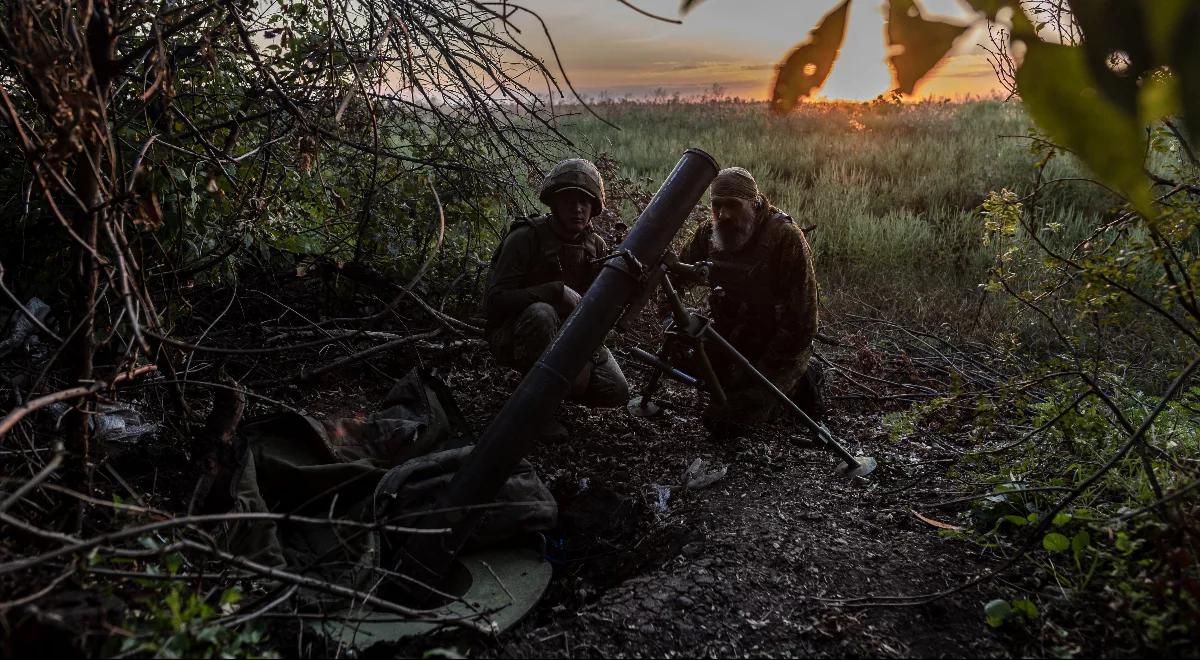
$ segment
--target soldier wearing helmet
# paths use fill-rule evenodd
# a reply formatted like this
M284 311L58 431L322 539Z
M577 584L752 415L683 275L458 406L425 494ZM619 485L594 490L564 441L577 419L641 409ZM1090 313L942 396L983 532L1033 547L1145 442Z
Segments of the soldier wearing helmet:
M716 329L755 366L814 419L822 417L821 376L817 368L809 368L813 340L817 331L817 285L811 249L802 231L788 215L769 203L749 171L738 167L721 170L711 187L712 220L702 223L680 253L683 262L712 261L709 280L714 287L710 307ZM766 422L777 408L777 401L767 390L738 369L718 349L707 351L729 400L726 406L712 406L703 414L706 425L718 435L736 432L742 426Z
M549 214L515 220L494 254L485 292L486 338L498 362L524 372L531 367L558 332L560 326L599 273L600 264L595 261L607 253L606 243L592 230L591 221L604 210L605 196L602 176L590 161L570 158L557 164L545 177L538 198L551 209ZM599 408L624 405L630 396L627 381L608 349L602 347L574 380L568 397Z

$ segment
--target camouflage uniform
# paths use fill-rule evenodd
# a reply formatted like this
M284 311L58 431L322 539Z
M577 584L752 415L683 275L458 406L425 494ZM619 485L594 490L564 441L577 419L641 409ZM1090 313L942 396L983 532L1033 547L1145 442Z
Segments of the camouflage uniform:
M552 229L553 216L545 215L515 220L494 256L484 298L486 317L485 336L498 362L523 372L531 368L557 334L570 309L563 307L563 290L566 285L582 296L600 272L600 265L594 261L607 253L606 243L589 228L575 241L564 240ZM605 346L592 357L593 368L586 392L577 399L584 404L600 407L624 405L629 400L629 386L621 370ZM544 203L551 194L567 188L581 188L599 201L595 213L603 208L603 185L590 163L572 159L559 164L547 177L540 195Z
M712 221L703 222L684 248L679 258L684 262L713 261L709 279L716 288L709 301L716 330L768 378L815 419L823 414L816 372L808 373L813 341L817 331L817 286L811 249L803 233L788 215L766 203L755 219L756 227L748 243L737 252L725 252L714 248ZM710 342L705 346L729 401L725 406L711 405L704 415L710 428L757 424L768 420L780 404L769 391L735 366L719 348Z

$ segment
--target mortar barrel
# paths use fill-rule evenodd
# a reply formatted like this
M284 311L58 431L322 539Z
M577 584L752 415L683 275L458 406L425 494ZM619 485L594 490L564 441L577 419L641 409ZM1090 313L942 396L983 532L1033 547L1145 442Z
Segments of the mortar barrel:
M645 277L657 268L664 252L720 169L716 161L702 150L688 149L632 227L616 253L624 252L632 258L610 258L554 339L488 427L433 508L435 512L423 518L418 525L427 528L451 528L447 535L414 535L405 546L400 570L418 579L435 580L444 574L479 522L481 507L492 503L519 461L532 450L541 430L570 389L572 381L599 348L625 308L640 291Z

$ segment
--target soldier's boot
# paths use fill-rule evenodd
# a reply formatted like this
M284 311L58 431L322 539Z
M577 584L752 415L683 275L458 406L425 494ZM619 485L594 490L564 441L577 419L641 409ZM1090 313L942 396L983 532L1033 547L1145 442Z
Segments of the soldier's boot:
M804 374L799 380L790 395L793 401L812 419L817 422L822 422L826 414L825 385L825 377L823 368L819 362L811 359Z

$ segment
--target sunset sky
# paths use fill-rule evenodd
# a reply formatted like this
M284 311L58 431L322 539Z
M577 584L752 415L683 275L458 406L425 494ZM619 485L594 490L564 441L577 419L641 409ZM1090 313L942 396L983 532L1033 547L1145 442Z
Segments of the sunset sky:
M551 29L560 57L577 90L588 96L606 92L612 96L651 96L657 88L686 95L698 94L718 83L727 95L762 99L769 96L776 65L837 2L833 0L704 0L685 16L680 26L649 19L613 0L523 0L523 5L539 13ZM885 58L883 7L879 0L852 0L845 44L820 97L831 99L869 100L892 88ZM988 95L998 88L977 39L987 36L981 31L962 37L955 49L955 55L917 89L918 96ZM553 59L539 26L527 18L518 22L522 28L521 41L552 64ZM954 17L969 15L957 0L925 0L921 3L927 14ZM660 15L678 18L679 0L635 0L637 6Z

